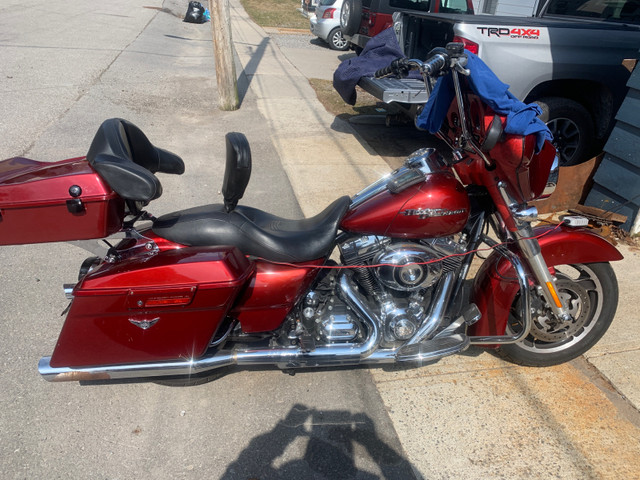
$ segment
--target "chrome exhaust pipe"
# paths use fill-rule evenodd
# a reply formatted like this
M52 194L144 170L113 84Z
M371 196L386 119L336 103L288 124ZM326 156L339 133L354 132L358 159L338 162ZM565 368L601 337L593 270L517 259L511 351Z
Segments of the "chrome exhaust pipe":
M353 282L344 274L339 283L341 298L366 322L368 329L368 336L362 343L338 344L318 347L312 351L306 352L299 348L238 349L218 352L212 356L196 359L138 364L114 365L87 367L54 367L50 365L51 357L44 357L40 360L38 368L41 375L48 381L87 381L194 375L232 365L276 365L282 368L315 367L354 365L361 363L386 363L394 359L388 354L366 361L377 349L381 341L380 324L376 314L369 308L357 292Z
M195 360L162 362L137 364L113 365L90 367L54 367L50 366L51 357L42 357L38 366L39 373L48 381L54 382L71 381L89 381L157 377L175 375L193 375L235 364L233 354L229 352L219 352L219 354Z
M429 338L429 335L436 331L443 319L455 284L455 279L454 272L449 272L443 276L443 278L438 285L431 302L431 308L427 316L423 321L421 327L405 345L406 346L418 344Z

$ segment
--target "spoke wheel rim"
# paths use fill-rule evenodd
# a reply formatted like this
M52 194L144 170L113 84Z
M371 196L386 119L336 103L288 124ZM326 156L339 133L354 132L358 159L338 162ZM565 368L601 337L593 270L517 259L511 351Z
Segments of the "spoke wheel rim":
M347 42L343 35L341 31L337 30L332 36L331 41L334 46L338 49L341 49L347 46Z

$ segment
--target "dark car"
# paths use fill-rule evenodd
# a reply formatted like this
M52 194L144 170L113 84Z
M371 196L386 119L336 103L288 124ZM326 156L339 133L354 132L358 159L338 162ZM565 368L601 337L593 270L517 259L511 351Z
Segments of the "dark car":
M472 0L344 0L340 20L343 33L353 48L358 54L364 47L369 39L392 25L392 14L397 11L408 10L431 13L455 13L474 14Z

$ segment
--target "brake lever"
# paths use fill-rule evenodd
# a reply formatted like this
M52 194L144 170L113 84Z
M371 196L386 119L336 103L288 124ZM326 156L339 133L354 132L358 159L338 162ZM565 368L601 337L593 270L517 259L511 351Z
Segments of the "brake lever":
M454 66L455 71L465 76L469 76L471 75L471 71L460 64L461 63L456 62Z

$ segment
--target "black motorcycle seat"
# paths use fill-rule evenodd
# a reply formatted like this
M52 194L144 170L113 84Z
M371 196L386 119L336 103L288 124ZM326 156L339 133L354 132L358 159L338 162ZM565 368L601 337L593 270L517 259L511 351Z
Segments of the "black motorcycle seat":
M340 222L347 210L351 199L346 195L335 201L315 217L299 220L284 219L252 207L238 206L229 213L223 204L207 205L171 213L160 217L155 220L152 228L154 233L165 239L188 246L234 245L245 254L263 258L274 261L299 263L320 258L329 254Z
M162 188L159 180L154 174L158 172L173 174L183 174L185 169L184 163L180 157L163 149L154 146L140 129L133 124L125 120L117 118L112 118L103 122L97 132L86 156L88 162L119 196L126 200L139 201L145 203L157 198L162 194Z

